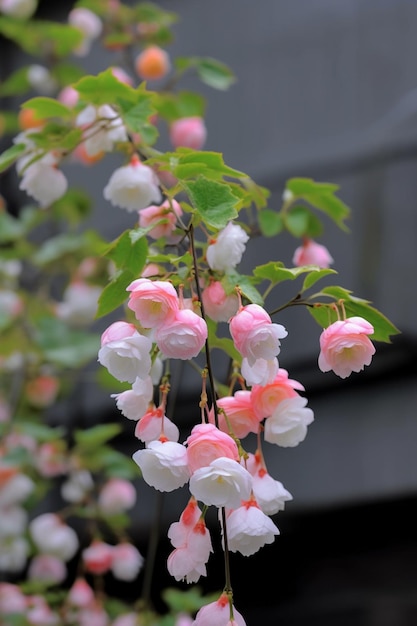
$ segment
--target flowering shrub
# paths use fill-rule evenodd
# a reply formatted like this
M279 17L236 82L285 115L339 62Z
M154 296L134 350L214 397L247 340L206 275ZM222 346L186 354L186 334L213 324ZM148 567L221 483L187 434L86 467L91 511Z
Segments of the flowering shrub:
M226 164L220 152L202 150L207 134L202 97L176 88L184 72L193 72L210 87L224 89L234 81L231 71L216 59L199 57L171 59L167 49L176 15L145 2L127 6L116 0L80 0L62 24L36 19L36 0L0 0L0 33L41 62L18 69L0 85L0 95L22 97L21 111L1 113L2 126L10 142L0 158L0 172L13 169L24 198L15 217L2 200L0 215L0 365L3 380L0 392L0 570L7 582L0 583L0 615L15 626L137 626L141 624L243 626L246 620L234 606L228 551L250 556L274 540L280 531L272 518L294 497L268 471L263 453L264 445L295 447L303 441L314 418L301 384L279 365L279 354L291 329L280 324L279 311L302 305L318 324L318 368L345 378L371 364L376 342L388 342L398 329L369 303L336 284L316 287L337 274L329 251L315 240L325 217L343 229L350 210L337 195L337 185L301 178L287 180L279 209L268 206L269 192L245 174ZM163 493L188 488L190 497L178 521L173 520L167 532L173 548L164 565L175 581L197 582L205 575L213 547L206 511L215 508L227 572L216 597L202 598L197 594L166 595L167 616L154 614L146 596L133 602L113 597L106 580L135 581L147 563L129 533L132 510L138 500L133 481L140 476L151 487ZM91 204L88 192L70 187L65 170L73 162L92 168L109 153L119 154L120 164L103 184L103 211L127 210L132 225L110 242L84 226ZM59 418L58 405L69 397L69 407L89 363L99 360L98 375L121 418L116 423L96 423L86 428ZM178 359L190 365L200 376L195 424L182 442L176 406L171 405L171 373ZM274 237L285 231L301 240L290 267L276 257L243 275L238 269L251 237ZM96 43L126 56L127 67L112 66L94 75L85 75L79 62ZM125 428L125 418L136 423L131 433L138 447L131 460L117 449L114 438ZM269 295L287 280L294 284L294 296L271 311ZM220 350L230 361L230 376L221 381L211 354ZM169 150L160 147L159 130L166 125ZM105 331L98 333L94 322L106 320ZM256 448L251 450L246 437L256 434Z

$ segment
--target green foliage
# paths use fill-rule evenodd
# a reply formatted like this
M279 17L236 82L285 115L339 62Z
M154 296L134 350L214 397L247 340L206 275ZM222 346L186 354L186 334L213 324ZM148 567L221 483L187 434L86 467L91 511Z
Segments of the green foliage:
M4 171L10 167L18 158L22 156L26 149L26 147L24 144L18 143L5 150L0 156L0 172Z
M77 29L69 25L46 21L38 20L31 20L30 25L30 36L28 36L28 24L26 20L19 20L4 16L0 16L0 33L5 37L13 41L25 52L36 57L46 55L53 55L56 57L62 57L69 54L81 43L82 37L82 33Z
M91 361L92 358L96 357L99 347L99 335L69 328L63 321L51 316L43 316L36 320L36 327L33 328L33 338L35 344L45 359L51 363L62 367L76 369L82 367Z
M224 228L230 220L234 219L238 214L237 206L238 204L238 198L234 195L226 184L210 180L200 175L195 181L191 181L187 183L183 183L183 187L187 192L193 206L201 217L206 225L218 229Z
M292 193L294 197L292 203L298 199L304 200L309 204L325 213L329 217L343 230L348 230L345 224L345 220L350 216L350 210L346 204L335 195L340 186L329 183L318 183L311 179L303 178L292 178L286 182L286 189ZM295 228L299 233L299 226Z

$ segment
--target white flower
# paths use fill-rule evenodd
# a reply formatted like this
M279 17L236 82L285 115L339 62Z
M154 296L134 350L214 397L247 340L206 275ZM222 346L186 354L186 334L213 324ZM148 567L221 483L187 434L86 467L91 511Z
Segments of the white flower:
M206 252L207 262L209 266L212 270L225 271L235 267L240 262L246 246L245 245L249 237L242 227L229 221L227 226L220 232L216 239L215 243L209 245Z
M74 282L69 284L64 293L63 301L57 304L56 308L56 312L59 318L65 321L72 326L82 326L87 325L93 322L97 311L98 300L102 292L102 288L97 286L93 286L83 282Z
M115 398L117 407L125 417L131 420L138 420L145 415L149 404L153 396L153 383L151 377L149 376L144 379L137 378L133 385L131 390L127 390L118 394L113 394L110 396Z
M151 361L150 352L152 345L151 339L136 332L132 335L119 340L110 341L104 344L99 351L98 356L98 360L118 381L125 382L134 383L137 377L144 379L148 377L151 366Z
M56 90L58 85L56 81L53 77L48 69L44 66L37 64L33 64L28 67L27 75L28 81L31 87L37 90L39 94L46 95L52 95Z
M94 484L92 476L90 472L86 470L78 470L70 473L68 479L61 485L61 494L64 500L74 503L82 501L87 493L93 488Z
M89 156L95 156L102 152L108 152L112 151L115 144L119 142L126 142L128 138L125 126L115 110L110 105L102 105L96 108L92 105L89 105L78 114L76 121L76 126L87 127L84 131L84 144L86 152Z
M291 494L285 489L282 483L272 478L272 476L268 473L262 473L256 472L253 476L253 492L257 502L262 511L267 515L273 515L282 510L284 510L285 502L293 499Z
M5 483L4 481L0 489L0 507L5 507L22 502L31 494L35 486L32 480L27 476L23 474L16 474L10 477Z
M31 196L44 208L48 206L64 195L68 186L67 180L63 172L56 167L56 159L51 155L47 154L30 165L24 170L19 188Z
M158 184L158 180L152 169L141 163L136 159L132 159L129 164L116 169L111 176L103 192L105 198L115 206L131 211L137 211L147 207L152 204L161 204L162 198Z
M70 560L75 554L79 547L78 537L75 531L69 526L62 522L58 516L52 513L46 513L38 516L29 523L29 528L32 538L38 549L42 553L52 555L66 561Z
M284 447L293 447L297 445L305 439L307 432L307 426L312 423L314 419L314 415L312 410L304 406L307 404L307 399L300 396L285 399L279 402L272 415L265 420L264 431L264 440Z
M233 552L239 552L245 556L249 556L253 554L266 544L273 543L275 535L279 535L279 530L269 517L254 503L248 503L236 509L229 514L226 521L228 544L229 549Z
M252 478L249 472L236 461L225 457L220 457L211 462L209 466L199 468L193 474L190 480L190 492L196 499L208 505L213 505L218 507L237 508L240 504L242 500L248 500L252 486Z
M146 449L139 450L133 454L132 458L137 464L141 470L145 482L159 491L167 492L172 491L184 485L188 481L190 474L187 462L187 450L184 446L176 442L167 441L163 443L159 441L151 441Z
M2 538L23 535L27 525L27 513L22 507L16 506L9 507L0 509L0 539Z
M246 357L242 359L241 372L248 386L259 385L266 385L272 382L277 374L279 368L278 359L276 357L267 360L262 358L255 360L251 365Z
M116 579L126 581L131 581L135 580L142 567L144 562L144 558L134 545L124 542L114 546L112 556L111 571Z
M1 0L0 5L0 12L13 17L24 19L31 17L34 13L38 5L38 0Z

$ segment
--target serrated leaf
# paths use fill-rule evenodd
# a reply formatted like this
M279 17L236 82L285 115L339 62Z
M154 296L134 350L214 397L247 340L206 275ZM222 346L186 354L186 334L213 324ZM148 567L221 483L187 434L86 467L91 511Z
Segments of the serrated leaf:
M25 152L26 148L25 144L18 143L12 146L3 152L0 156L0 172L5 171L9 167Z
M183 186L188 195L193 206L201 217L205 224L214 228L219 229L225 228L228 222L238 216L237 206L238 202L238 198L231 192L228 185L199 176L195 181L183 182Z
M285 280L293 280L302 274L311 271L311 267L298 267L288 268L281 262L269 262L269 263L255 267L253 273L255 277L261 280L269 280L271 283L276 284Z
M286 189L290 191L296 199L303 199L314 207L324 212L343 230L348 230L344 222L350 216L350 209L344 202L334 195L340 186L330 183L319 183L311 179L305 178L294 178L287 181L286 185Z
M97 105L117 103L119 99L124 103L129 102L135 103L138 99L139 91L122 82L115 77L110 69L100 73L96 76L89 75L82 78L72 86L77 90L80 95L81 99L90 104Z
M139 275L145 265L148 251L148 246L146 238L139 235L139 228L134 231L126 230L116 239L104 253L104 255L112 260L118 269L130 271L134 275Z
M310 288L319 280L331 274L336 274L337 272L331 269L314 269L309 272L304 281L302 286L301 293L302 293Z
M261 295L254 285L252 280L249 276L241 275L236 271L231 271L224 276L222 283L225 289L226 293L231 293L237 287L238 287L242 295L248 299L251 302L255 304L263 305L263 299Z

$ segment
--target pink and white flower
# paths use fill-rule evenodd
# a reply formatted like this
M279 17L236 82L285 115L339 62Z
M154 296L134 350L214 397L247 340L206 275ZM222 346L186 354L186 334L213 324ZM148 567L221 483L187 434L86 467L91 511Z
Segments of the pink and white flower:
M234 606L230 606L229 599L226 593L223 593L217 601L208 604L202 607L197 613L195 619L192 623L192 626L246 626L246 623L242 615L236 610ZM231 613L233 616L233 621L231 621Z
M232 459L224 457L220 457L212 461L209 466L202 467L196 470L192 475L190 479L190 492L196 499L208 505L213 505L218 507L237 508L240 504L242 500L247 500L250 496L252 485L252 478L249 472L236 461Z
M179 429L164 413L164 412L160 407L156 408L149 408L145 414L138 422L135 429L135 435L138 439L147 444L156 439L178 442L179 436Z
M294 253L292 261L295 266L315 265L321 268L328 268L334 261L327 248L311 239L306 238L303 245L297 248Z
M264 429L264 435L265 441L284 447L295 447L305 439L307 432L307 427L314 421L314 415L312 410L306 407L307 399L300 396L287 398L279 403L270 417L265 420Z
M94 540L88 547L83 550L82 557L86 570L90 573L98 575L104 574L110 570L112 563L114 546L111 545L99 540Z
M254 365L257 359L271 360L280 353L280 339L286 337L288 333L282 325L273 323L267 312L260 306L256 304L250 304L240 308L234 317L232 317L229 323L229 327L236 349L240 352L243 357L247 359L250 366Z
M111 152L116 143L122 143L128 140L126 129L121 119L118 114L110 105L105 104L98 107L89 105L82 110L78 115L76 119L76 125L84 129L83 134L85 151L89 157L93 157L103 152Z
M113 548L111 571L114 577L120 580L127 581L131 581L135 580L143 566L144 558L136 547L130 543L126 542L116 544Z
M19 586L17 585L5 582L0 582L0 615L4 616L10 613L24 613L26 606L26 596L22 592Z
M225 228L221 230L214 242L209 244L206 254L207 262L209 266L212 270L222 271L226 272L228 269L235 268L240 262L246 247L249 237L240 225L229 222Z
M268 472L261 456L258 454L249 454L245 464L252 477L253 493L258 504L262 511L267 515L274 515L285 508L285 502L293 500L292 496L284 487L281 482L274 479Z
M111 176L103 192L105 199L111 202L115 206L131 211L138 211L147 207L152 204L160 204L162 198L157 177L151 168L141 163L137 157L132 157L129 164L116 169Z
M198 424L192 428L190 436L186 439L187 451L188 465L192 473L198 469L204 467L209 466L212 461L221 457L230 459L237 461L239 458L238 448L236 443L232 437L212 424Z
M234 293L227 295L220 281L213 281L202 291L202 300L205 313L213 320L217 322L228 322L232 316L234 316L238 310L239 306L239 301L238 296Z
M151 205L139 211L139 224L141 228L147 228L154 225L148 232L149 236L154 239L158 239L162 237L166 237L167 243L171 244L176 243L181 239L182 234L177 235L173 234L177 224L177 218L182 215L183 211L179 203L175 199L165 201L160 205Z
M198 116L192 116L178 119L171 123L169 130L170 141L175 148L180 147L186 147L197 150L201 150L207 138L207 130L205 124L204 119Z
M140 334L132 324L121 322L115 322L106 329L101 337L101 347L98 354L98 360L117 380L131 383L135 382L136 378L147 379L151 368L151 360L150 351L152 347L152 341L147 337Z
M369 322L361 317L356 316L342 320L336 321L323 331L320 337L320 345L321 351L319 355L318 364L321 371L325 372L333 370L335 374L342 378L346 378L353 372L358 372L364 369L364 366L370 365L375 348L368 336L374 333L374 328Z
M261 509L254 498L251 499L242 503L242 505L229 513L226 520L226 525L229 550L233 552L239 552L244 556L249 556L255 553L266 544L272 544L276 535L279 535L279 530L273 522Z
M87 470L78 469L70 472L66 481L61 486L61 495L65 501L75 503L82 502L86 496L94 487L94 482L91 473Z
M88 606L92 604L95 598L94 592L91 586L87 582L84 578L77 578L74 582L69 590L67 598L69 603L79 608Z
M208 335L208 331L206 322L199 315L188 309L178 309L172 322L157 328L155 336L156 343L162 354L166 357L187 360L197 356L203 348Z
M239 438L245 438L250 432L257 433L259 429L259 424L260 420L255 412L252 404L251 391L243 390L238 390L231 396L227 396L217 399L217 406L223 410L226 416L220 411L218 416L219 428L225 432L229 432L228 422L234 435ZM210 411L210 421L214 421L214 412Z
M103 26L99 17L94 13L88 9L83 7L76 7L71 10L68 16L68 21L70 25L80 30L83 36L83 40L74 51L75 54L79 56L86 56L90 50L93 41L99 37L102 31Z
M246 358L242 358L241 371L242 375L245 379L247 386L262 385L266 385L272 382L277 374L279 368L278 359L275 357L271 359L266 359L260 358L253 361Z
M63 560L55 556L42 554L34 557L31 561L27 573L29 580L36 581L36 580L45 582L51 584L60 584L66 579L67 573L67 568Z
M185 447L177 442L165 441L151 441L147 448L139 450L133 454L132 458L137 464L141 470L143 478L147 484L162 492L169 492L181 487L188 481L190 474L187 461L187 451Z
M271 383L264 385L254 385L252 388L251 398L254 409L259 418L262 419L271 415L278 404L282 400L291 397L296 397L298 394L296 390L303 391L305 390L303 385L297 381L289 379L287 370L280 368L274 379Z
M129 298L127 306L134 312L136 318L144 328L148 329L168 325L174 321L176 313L179 308L179 300L178 295L174 287L171 283L164 281L152 280L145 278L139 278L128 285L126 290L130 292Z
M103 513L108 514L118 513L129 510L135 505L137 497L136 490L133 484L128 480L120 478L111 478L101 487L97 502L98 506Z

